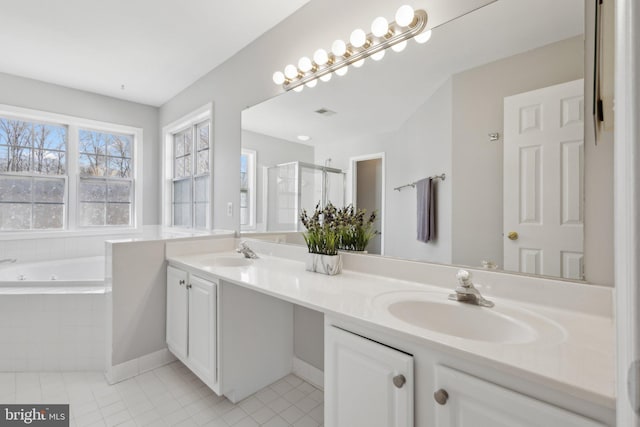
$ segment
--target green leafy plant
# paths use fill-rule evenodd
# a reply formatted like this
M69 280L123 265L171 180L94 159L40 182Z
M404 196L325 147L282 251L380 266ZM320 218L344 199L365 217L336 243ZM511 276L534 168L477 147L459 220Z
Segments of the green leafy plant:
M316 206L312 216L309 216L305 209L300 213L300 219L307 231L302 233L310 253L329 255L337 255L339 247L341 228L336 216L337 210L330 202L324 209L320 209L320 202Z
M364 251L370 240L379 232L373 228L376 217L376 210L366 217L366 209L355 209L351 204L338 210L333 204L329 203L322 210L318 202L311 217L304 209L300 215L300 219L307 231L302 233L310 253L329 255L336 255L339 250Z
M367 218L365 209L355 209L352 204L339 210L337 214L341 228L341 241L338 249L356 251L365 251L370 240L378 234L378 231L374 229L374 224L377 212L373 211Z

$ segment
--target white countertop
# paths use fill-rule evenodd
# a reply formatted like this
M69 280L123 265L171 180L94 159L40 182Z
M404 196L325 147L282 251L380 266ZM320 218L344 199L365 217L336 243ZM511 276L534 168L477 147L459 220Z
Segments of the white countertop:
M444 288L346 270L335 276L307 272L303 263L283 258L262 256L247 266L231 267L206 265L213 255L239 256L235 254L206 254L168 257L170 263L206 277L218 278L327 314L344 316L424 344L436 350L455 354L468 359L472 358L528 380L550 386L555 389L609 408L615 408L615 393L614 322L611 318L491 297L498 307L513 307L544 319L564 332L529 343L495 343L459 338L410 325L390 315L380 304L381 295L399 291L426 292L446 299L450 291Z

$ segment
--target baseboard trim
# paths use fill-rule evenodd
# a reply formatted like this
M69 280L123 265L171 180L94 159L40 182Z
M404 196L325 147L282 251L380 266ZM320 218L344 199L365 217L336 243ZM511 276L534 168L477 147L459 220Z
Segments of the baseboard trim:
M308 363L294 356L293 361L293 373L302 379L308 382L321 390L324 390L324 372Z
M140 374L162 366L177 360L173 354L166 348L117 365L108 367L105 376L109 384L114 384L136 376Z

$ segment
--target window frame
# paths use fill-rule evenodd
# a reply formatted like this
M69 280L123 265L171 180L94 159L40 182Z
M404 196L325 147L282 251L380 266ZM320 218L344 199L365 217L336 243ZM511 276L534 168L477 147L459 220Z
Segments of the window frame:
M0 240L23 238L30 238L55 237L81 235L95 235L136 232L142 229L143 207L142 157L143 129L135 127L89 119L63 114L48 112L3 104L0 104L0 116L13 119L64 126L67 127L66 175L65 202L65 220L63 229L25 230L0 230ZM79 168L79 133L81 129L112 133L131 135L133 140L131 153L133 169L132 178L133 186L131 224L127 226L120 225L108 226L80 226L79 219L79 183L80 179ZM60 177L64 175L51 175Z
M249 202L249 219L248 223L244 225L240 222L240 227L241 231L252 231L257 229L256 218L257 212L256 199L257 185L256 181L257 163L257 151L249 149L241 148L241 156L247 156L247 184L248 190L247 190ZM240 198L239 209L242 209L242 203ZM241 194L243 192L242 185L240 189Z
M213 135L214 125L212 113L212 104L209 103L174 121L162 128L163 141L162 184L161 194L162 212L161 224L166 227L195 231L211 230L213 222L212 214L213 208L213 179L214 175L213 164ZM195 128L205 121L209 121L209 157L208 190L209 207L206 211L205 228L187 228L173 225L173 181L188 178L195 184L195 178L205 176L205 174L196 174L197 151L197 142L194 135L193 145L196 149L192 154L192 173L191 177L174 178L174 135L190 128ZM192 198L192 219L195 219L195 212L193 208L196 204ZM192 196L196 186L192 185Z
M82 176L80 172L79 159L81 154L88 154L79 151L80 145L79 131L97 132L108 134L113 134L125 136L132 136L132 143L135 147L135 136L129 133L116 132L112 130L107 130L91 128L83 126L78 128L78 146L76 147L78 150L75 160L77 164L77 181L78 191L77 195L78 199L75 205L77 221L76 225L78 229L109 229L126 227L131 227L131 225L111 225L107 224L101 225L81 225L81 215L82 203L87 203L79 199L81 181L90 182L104 182L107 188L110 182L131 182L131 191L129 205L131 223L134 221L135 209L136 181L134 176L137 168L135 162L136 160L134 147L132 147L130 154L130 165L133 169L131 176L126 178L122 177L106 175L90 175ZM105 199L105 202L95 202L105 204L105 216L109 204L123 204L123 202L111 202ZM118 158L109 154L106 146L105 149L105 164L108 164L109 158Z

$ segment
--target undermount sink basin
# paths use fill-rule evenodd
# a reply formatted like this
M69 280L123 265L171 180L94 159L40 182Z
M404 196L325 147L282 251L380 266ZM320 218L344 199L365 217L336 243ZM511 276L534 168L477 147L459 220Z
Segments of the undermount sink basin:
M389 312L398 319L416 326L449 335L470 339L493 342L524 342L533 341L536 337L534 329L515 320L491 311L491 309L475 306L459 307L460 303L451 304L447 301L439 302L420 300L418 301L402 301L391 304L388 308Z
M197 261L202 267L239 267L248 266L252 264L254 260L246 258L242 255L228 254L224 255L218 254L208 254L198 258Z
M248 258L227 256L220 256L214 258L212 264L216 266L225 266L229 267L242 266L247 266L252 264L253 260Z
M564 338L563 330L556 324L526 310L497 303L492 309L448 300L446 294L422 292L395 292L384 294L377 298L377 304L383 306L390 316L408 325L437 333L464 339L494 343L513 344L519 344L542 340L555 342Z

